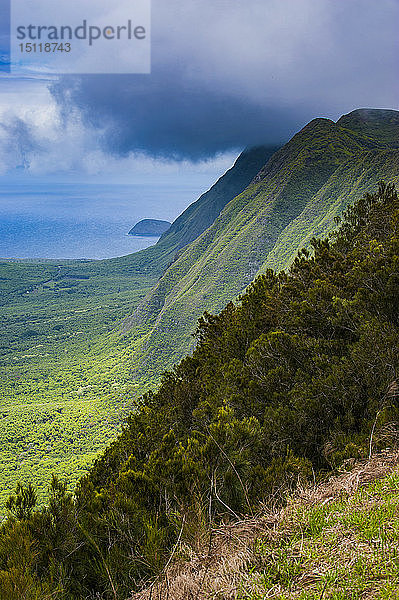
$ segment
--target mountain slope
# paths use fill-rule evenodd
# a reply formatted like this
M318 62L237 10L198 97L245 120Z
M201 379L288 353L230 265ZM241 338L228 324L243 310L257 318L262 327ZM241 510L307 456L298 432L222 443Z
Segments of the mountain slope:
M398 114L394 111L373 111L369 131L363 117L362 132L358 133L358 112L363 115L363 111L356 111L342 119L346 127L327 119L315 119L294 136L291 141L273 155L247 188L227 205L209 228L183 251L131 317L125 320L123 329L125 333L131 330L133 361L137 373L147 372L153 375L166 363L170 366L188 351L193 342L191 336L197 320L204 311L217 311L234 298L260 273L270 267L279 269L287 267L301 247L309 245L310 239L316 235L325 235L335 227L335 219L356 198L375 188L380 179L399 183L399 150L395 149ZM383 130L383 141L372 136L380 126ZM349 128L353 121L355 131Z
M125 270L126 269L135 274L141 273L160 276L164 271L176 258L180 250L195 239L212 224L221 211L231 200L245 189L277 148L268 146L259 146L243 151L232 166L208 191L201 195L199 199L188 207L172 224L168 231L164 233L155 245L133 254L120 258L102 261L108 270L111 266Z
M399 112L394 110L378 109L364 108L358 109L341 117L337 122L340 127L347 128L386 143L392 147L399 148Z
M162 237L159 243L160 247L167 244L176 251L193 241L212 224L226 204L245 189L263 166L278 148L272 147L259 146L245 150L238 158L232 168L227 171L215 184L194 203L189 206L174 222L171 227Z

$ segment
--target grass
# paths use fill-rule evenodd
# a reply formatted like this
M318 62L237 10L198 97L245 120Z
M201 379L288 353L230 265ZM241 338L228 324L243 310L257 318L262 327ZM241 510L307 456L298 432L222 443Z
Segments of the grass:
M277 539L274 543L267 539L260 540L255 544L253 565L238 597L243 600L257 600L265 597L280 600L319 600L323 598L332 600L347 599L360 600L366 598L382 599L399 597L399 472L397 468L391 475L364 488L359 489L354 495L344 493L337 499L310 507L300 503L288 510L277 529Z
M167 596L169 600L185 600L190 597L199 600L389 600L399 598L399 452L391 451L376 455L324 483L302 489L289 499L284 509L271 511L265 509L258 517L217 528L212 533L189 545L183 543L174 562L153 586L133 596L133 600L161 600Z

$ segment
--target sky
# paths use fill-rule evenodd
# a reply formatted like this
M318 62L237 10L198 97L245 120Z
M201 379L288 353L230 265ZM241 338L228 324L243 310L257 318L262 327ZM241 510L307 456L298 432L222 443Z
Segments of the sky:
M204 181L204 186L226 170L244 147L260 144L271 145L284 143L313 117L327 117L336 120L343 114L360 107L399 109L399 37L397 31L399 20L399 0L221 0L152 0L152 66L150 75L115 75L49 76L39 72L23 76L0 73L0 176L2 180L84 180L129 182L162 181L179 182ZM4 34L7 29L6 0L0 0L0 58L4 53ZM79 7L79 0L68 0L71 7Z

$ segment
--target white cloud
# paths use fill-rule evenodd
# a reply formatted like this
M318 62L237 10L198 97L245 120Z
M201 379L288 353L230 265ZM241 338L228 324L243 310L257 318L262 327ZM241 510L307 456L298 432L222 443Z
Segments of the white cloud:
M71 173L80 176L101 176L107 179L115 178L120 181L137 181L155 178L173 178L189 174L192 177L208 177L211 181L230 167L236 156L235 152L224 153L211 160L205 160L194 164L189 161L178 161L157 159L139 152L132 152L123 157L114 156L101 149L99 145L99 130L91 128L83 124L81 114L77 109L71 110L65 115L48 89L48 80L14 78L2 82L0 101L0 176L22 167L28 173L35 176L54 174Z

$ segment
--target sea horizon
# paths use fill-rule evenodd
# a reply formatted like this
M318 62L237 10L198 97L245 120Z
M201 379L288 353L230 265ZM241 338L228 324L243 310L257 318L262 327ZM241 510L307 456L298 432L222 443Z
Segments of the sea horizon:
M108 184L54 183L50 186L41 183L28 185L24 184L0 184L0 260L42 260L101 260L128 255L155 244L159 236L133 236L127 234L137 222L146 218L166 220L172 222L203 190L189 186L167 186L140 184Z

